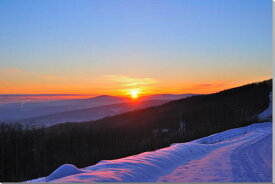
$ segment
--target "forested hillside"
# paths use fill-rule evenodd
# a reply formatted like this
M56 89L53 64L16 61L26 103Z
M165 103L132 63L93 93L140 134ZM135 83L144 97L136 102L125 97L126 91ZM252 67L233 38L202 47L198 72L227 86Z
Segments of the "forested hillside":
M188 141L233 128L244 126L258 121L257 115L266 109L269 103L269 94L272 89L272 80L268 80L231 89L208 95L201 95L195 96L185 99L174 101L163 105L130 112L110 117L95 121L82 123L65 123L46 128L41 128L37 129L33 128L24 129L19 124L15 125L2 123L0 126L0 151L1 156L0 167L0 181L21 181L48 175L59 166L65 163L70 163L79 167L83 167L94 164L101 160L119 158L168 146L172 143Z

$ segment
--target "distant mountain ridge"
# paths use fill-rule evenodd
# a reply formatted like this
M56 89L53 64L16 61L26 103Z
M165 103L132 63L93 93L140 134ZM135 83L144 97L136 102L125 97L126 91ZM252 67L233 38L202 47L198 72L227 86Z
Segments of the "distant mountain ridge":
M60 100L37 102L9 103L11 104L0 104L0 121L12 121L35 124L46 125L51 125L59 123L70 122L78 122L83 121L96 120L108 116L110 116L129 111L147 107L162 104L169 101L187 97L194 95L195 94L182 94L178 95L168 94L161 94L159 95L153 95L141 97L134 103L132 99L124 97L119 97L107 95L102 95L90 98L82 99L74 99ZM137 104L138 101L143 102L138 105Z
M54 101L32 102L13 103L7 104L0 104L0 121L10 121L17 120L39 116L55 113L76 110L85 108L89 108L113 104L126 102L127 100L126 98L110 96L99 96L91 98L83 99L56 100Z
M140 97L141 100L172 100L170 101L174 100L177 100L183 98L192 97L190 96L199 95L197 94L188 93L186 94L159 94L147 96Z
M86 121L97 120L103 118L107 116L111 116L131 111L148 107L160 105L169 102L168 100L146 100L148 101L144 101L137 103L126 102L122 103L108 105L96 107L82 109L70 111L62 112L46 115L34 117L26 119L18 120L18 122L23 123L27 123L38 126L48 126L60 123L73 122L81 122Z

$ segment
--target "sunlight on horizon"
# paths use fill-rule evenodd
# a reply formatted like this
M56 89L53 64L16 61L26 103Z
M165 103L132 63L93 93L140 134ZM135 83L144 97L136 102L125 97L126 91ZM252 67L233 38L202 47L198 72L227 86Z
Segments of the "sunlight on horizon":
M139 96L138 95L138 91L132 91L131 93L131 97L134 99L138 98Z

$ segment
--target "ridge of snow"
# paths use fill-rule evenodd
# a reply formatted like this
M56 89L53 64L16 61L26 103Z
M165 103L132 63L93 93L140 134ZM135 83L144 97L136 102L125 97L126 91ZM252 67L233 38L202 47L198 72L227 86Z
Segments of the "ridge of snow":
M230 141L239 139L243 137L244 136L248 136L252 131L252 133L261 131L262 130L270 127L270 123L264 122L266 123L258 123L249 125L245 127L243 127L227 130L223 132L210 135L211 136L204 137L193 141L191 141L195 143L206 144L210 144L221 143L219 142L225 143L226 141Z
M259 114L258 115L259 120L261 121L265 121L270 120L271 122L272 118L272 90L269 95L269 104L267 108L262 112Z

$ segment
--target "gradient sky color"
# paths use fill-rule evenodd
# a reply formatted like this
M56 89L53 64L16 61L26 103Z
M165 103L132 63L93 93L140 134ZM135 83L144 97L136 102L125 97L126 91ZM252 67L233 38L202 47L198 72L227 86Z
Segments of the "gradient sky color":
M272 77L272 45L271 41L272 33L272 0L122 0L0 0L0 94L65 94L101 94L118 95L127 94L134 89L146 94L159 93L208 93L247 83L268 79Z

